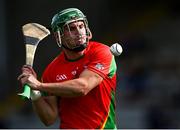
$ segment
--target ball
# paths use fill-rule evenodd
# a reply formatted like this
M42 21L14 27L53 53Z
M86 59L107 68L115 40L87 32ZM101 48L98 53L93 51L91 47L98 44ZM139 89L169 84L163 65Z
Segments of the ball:
M111 45L110 49L111 53L115 56L117 56L121 55L121 54L123 51L122 46L120 44L116 43L115 43Z

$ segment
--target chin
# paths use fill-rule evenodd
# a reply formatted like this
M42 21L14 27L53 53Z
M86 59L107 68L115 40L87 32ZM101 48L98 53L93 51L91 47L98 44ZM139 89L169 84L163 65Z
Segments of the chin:
M79 41L78 40L77 45L82 45L86 42L82 41Z

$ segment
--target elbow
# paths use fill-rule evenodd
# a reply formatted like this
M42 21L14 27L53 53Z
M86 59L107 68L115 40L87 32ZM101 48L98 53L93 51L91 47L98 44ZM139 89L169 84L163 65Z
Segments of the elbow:
M86 82L82 82L78 90L77 89L77 93L79 96L83 96L87 95L90 90L89 91L88 83Z
M53 125L57 118L55 117L57 116L47 116L44 118L40 118L43 123L45 126L49 126Z
M79 91L79 96L83 96L87 95L89 91L88 91L84 88Z
M55 121L53 120L45 120L47 121L43 121L44 125L48 127L49 126L53 125Z
M49 122L43 122L46 127L53 125Z
M86 81L82 80L76 80L76 86L78 87L74 87L73 92L72 90L73 95L79 96L83 96L87 95L88 91L89 93L88 87L88 83Z
M44 125L47 126L47 127L52 125L54 123L48 122L44 122Z

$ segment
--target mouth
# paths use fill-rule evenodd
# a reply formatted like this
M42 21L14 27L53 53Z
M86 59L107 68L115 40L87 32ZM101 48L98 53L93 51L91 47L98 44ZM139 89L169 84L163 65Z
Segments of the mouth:
M77 37L75 40L80 42L86 40L86 36L79 36L81 37Z

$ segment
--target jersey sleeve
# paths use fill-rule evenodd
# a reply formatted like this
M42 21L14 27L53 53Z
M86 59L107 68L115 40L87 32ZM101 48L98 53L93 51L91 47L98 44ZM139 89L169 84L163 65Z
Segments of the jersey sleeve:
M105 46L96 47L93 51L93 52L90 57L90 61L87 67L87 69L91 70L91 71L95 72L100 75L100 76L104 78L109 77L109 78L114 77L112 76L116 73L116 69L117 69L114 57L111 53L109 49L109 47L104 45Z

